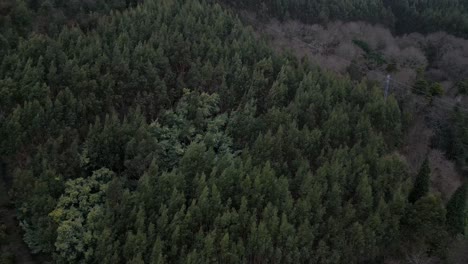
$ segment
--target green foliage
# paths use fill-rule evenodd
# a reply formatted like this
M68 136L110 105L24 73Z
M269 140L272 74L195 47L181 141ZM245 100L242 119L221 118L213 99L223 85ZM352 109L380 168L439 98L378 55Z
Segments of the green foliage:
M33 251L48 254L58 263L313 263L353 263L376 262L389 251L396 252L404 235L401 231L405 209L409 207L406 188L407 168L394 152L401 139L401 114L397 102L391 98L385 101L379 88L367 83L356 83L319 70L307 62L277 55L220 6L210 1L186 0L157 0L120 12L112 12L84 27L80 18L77 27L52 22L44 34L28 34L1 59L0 84L1 103L0 147L2 159L11 164L13 179L12 193L27 243ZM132 1L101 1L105 8L84 8L86 1L68 5L63 11L67 18L74 19L79 10L106 10L105 6L122 8ZM424 204L412 211L422 219L430 218L433 228L444 228L437 216L427 215ZM45 12L52 7L46 3L37 8ZM328 11L322 10L322 17L329 17Z
M447 157L455 161L460 167L465 168L468 163L468 116L461 110L457 106L445 123L440 124L440 126L434 139L434 145L445 151Z
M19 43L19 37L27 37L30 32L45 33L52 35L58 35L62 25L68 22L77 24L84 29L91 29L97 22L99 15L107 14L112 9L117 10L121 10L127 7L134 6L142 0L127 0L129 1L113 0L79 1L74 1L66 5L60 0L4 0L0 6L0 13L2 16L0 19L0 51L3 48L12 48Z
M424 161L414 182L413 187L409 195L409 199L410 203L414 203L418 201L420 199L428 194L430 185L430 179L431 171L429 167L429 163L427 157Z
M0 246L2 246L6 244L7 242L7 237L8 237L6 225L2 223L0 223Z
M424 69L420 68L417 72L417 78L413 86L413 93L426 96L431 103L434 97L440 96L444 95L445 91L443 87L440 83L436 82L430 82L426 80L424 72Z
M419 68L417 71L416 81L413 86L413 93L427 96L429 97L430 96L429 85L428 81L426 80L426 76L424 72L426 70L423 68Z
M264 0L258 1L242 0L237 2L233 5L249 9L257 13L263 17L272 16L281 19L292 18L307 23L326 23L333 20L350 21L366 21L373 24L378 23L389 27L395 30L398 34L417 32L425 33L439 31L443 30L463 37L467 37L468 22L466 18L468 11L468 5L466 1L460 0L441 1L439 0L424 1L414 0L352 0L348 1L334 0ZM232 1L224 1L230 4Z
M16 263L15 256L14 254L10 252L9 252L4 251L0 252L0 264L14 264Z
M463 95L467 95L468 93L468 80L464 79L466 80L459 81L456 86L457 86L458 89L458 93Z
M429 93L429 83L423 78L418 78L413 86L413 92L416 94L424 95L428 95Z
M468 224L467 220L468 214L467 216L468 208L467 201L468 197L467 192L467 185L465 184L456 189L458 190L453 194L446 207L447 209L447 225L450 231L455 234L464 234Z
M433 83L430 88L429 93L430 91L431 96L440 96L444 95L444 91L445 93L443 86L439 83Z
M57 236L55 244L58 262L79 263L86 263L93 259L93 249L99 235L95 229L104 213L104 195L107 187L107 183L112 179L113 173L105 168L93 172L92 176L88 178L79 178L67 181L64 194L60 198L55 209L49 215L57 225Z
M386 61L381 53L374 50L369 46L369 44L364 41L356 39L355 40L354 38L353 43L362 49L366 54L366 58L369 62L370 63L376 64L379 66L380 66L386 63Z
M447 241L447 233L445 228L446 222L446 211L440 198L430 194L419 199L414 205L410 206L405 217L404 226L408 235L408 238L418 247L423 248L428 247L429 251L443 251Z
M356 39L355 40L354 38L353 43L356 45L361 48L364 52L368 54L372 52L372 50L368 43L364 41Z

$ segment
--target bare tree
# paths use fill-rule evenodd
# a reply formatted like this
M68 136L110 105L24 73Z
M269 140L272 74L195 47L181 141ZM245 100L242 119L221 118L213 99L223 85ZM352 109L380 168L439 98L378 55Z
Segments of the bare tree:
M419 250L419 251L412 252L408 254L407 255L405 261L408 264L433 264L437 263L436 259L428 256L427 255L423 250Z

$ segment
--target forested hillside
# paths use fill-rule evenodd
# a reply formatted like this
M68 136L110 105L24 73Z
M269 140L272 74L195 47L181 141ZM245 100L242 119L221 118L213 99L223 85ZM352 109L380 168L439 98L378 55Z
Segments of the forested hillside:
M468 2L465 0L428 0L424 1L416 0L301 0L249 0L231 1L223 0L226 2L242 8L246 8L264 15L272 15L281 19L289 18L298 19L306 23L325 23L331 20L352 21L366 21L372 23L378 23L389 27L393 29L398 33L405 33L416 32L425 33L443 30L459 36L468 37Z
M464 233L464 206L462 197L453 201L447 211L439 197L428 193L428 167L423 165L414 186L406 165L395 151L401 142L402 132L401 114L395 98L384 99L380 88L367 81L359 83L322 71L304 60L276 54L230 13L212 1L188 0L148 0L143 4L120 11L103 8L94 24L51 22L47 28L58 28L57 33L2 24L2 36L10 36L0 59L0 158L6 169L6 177L26 242L33 252L47 255L56 263L379 263L388 258L398 258L415 252L443 258L449 234ZM31 21L39 21L38 13L22 2L31 13ZM15 262L6 251L1 260ZM457 228L447 229L445 222L457 223ZM60 11L59 1L49 1ZM467 194L460 188L459 198ZM76 20L71 14L66 21Z

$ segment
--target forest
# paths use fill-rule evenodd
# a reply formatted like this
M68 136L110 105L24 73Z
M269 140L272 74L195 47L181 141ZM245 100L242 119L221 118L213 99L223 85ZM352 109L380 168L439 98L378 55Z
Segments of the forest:
M425 33L437 31L446 31L453 34L464 37L468 37L468 1L464 0L348 0L247 0L230 1L223 0L224 2L254 11L264 15L271 15L280 19L284 19L291 18L300 20L306 23L325 23L331 20L350 21L365 21L384 25L394 30L400 34L405 33L416 32Z
M378 83L365 79L358 82L319 68L311 61L276 52L249 27L244 26L237 16L214 0L147 0L143 1L103 0L70 1L58 0L9 0L0 3L0 175L6 186L27 247L45 263L158 263L380 263L409 256L433 257L451 263L447 249L454 238L467 236L466 184L460 187L447 204L429 189L431 168L424 162L417 175L412 176L398 152L406 126L399 102L392 96L385 98ZM270 12L317 21L335 18L381 20L380 13L393 19L391 26L398 30L400 23L391 10L399 6L413 13L415 30L445 29L464 36L466 1L448 1L441 12L450 12L457 24L438 20L435 1L401 1L418 4L396 5L397 1L297 1L290 0L264 4ZM9 246L9 230L0 222L0 264L19 263ZM445 133L458 133L456 139L466 140L468 119L459 112ZM457 158L467 156L454 140L441 142ZM238 1L247 7L256 8L257 1Z

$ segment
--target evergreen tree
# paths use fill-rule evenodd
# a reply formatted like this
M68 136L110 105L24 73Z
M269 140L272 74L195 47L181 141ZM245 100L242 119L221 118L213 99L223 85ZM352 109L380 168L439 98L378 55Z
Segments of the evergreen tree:
M467 220L468 216L467 214L468 210L467 201L468 197L467 192L467 184L463 184L463 185L459 187L450 199L446 207L447 209L447 225L450 231L454 234L464 234L467 224L468 226Z
M418 200L424 196L429 192L430 182L430 177L431 171L430 171L428 159L426 158L423 163L417 176L414 182L413 187L409 195L409 202L414 203Z
M416 203L409 208L404 220L406 233L411 242L422 248L429 247L429 250L438 251L443 250L445 246L447 236L446 227L446 211L440 198L433 195L427 195L416 201Z
M17 46L20 35L6 33L9 51L0 55L0 121L0 156L11 168L13 180L12 193L28 246L50 256L57 263L247 263L353 263L374 262L383 256L390 244L394 253L406 236L401 233L404 224L417 231L413 237L424 236L429 228L440 231L444 228L439 201L418 199L410 211L420 222L405 224L402 218L408 206L406 189L407 169L394 152L401 134L400 111L396 100L384 101L378 87L363 83L359 84L320 70L306 61L277 54L221 6L210 1L188 0L173 1L167 0L146 1L137 7L124 9L137 1L76 1L68 6L59 5L57 0L24 2L32 11L32 23ZM282 1L238 1L251 8L263 6L282 17L298 14L312 23L315 19L358 18L363 13L376 21L384 11L381 4L372 1L348 1L345 9L342 1L312 1L298 2ZM61 12L64 16L42 21L44 17ZM435 234L427 234L427 243L435 243ZM34 28L39 19L41 30Z

